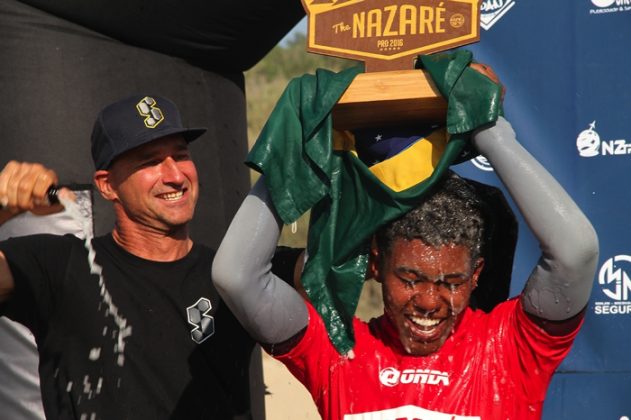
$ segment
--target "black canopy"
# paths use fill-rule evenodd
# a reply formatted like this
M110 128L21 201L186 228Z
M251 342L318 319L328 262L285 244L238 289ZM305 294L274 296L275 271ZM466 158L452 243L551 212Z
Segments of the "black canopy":
M257 63L270 49L274 47L305 14L300 0L89 0L23 0L23 2L64 19L129 44L184 59L197 66L214 71L245 71Z

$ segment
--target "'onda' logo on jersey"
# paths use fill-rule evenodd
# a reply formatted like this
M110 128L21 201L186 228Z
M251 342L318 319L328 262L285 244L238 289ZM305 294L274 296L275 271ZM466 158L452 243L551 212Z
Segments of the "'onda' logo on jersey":
M449 376L447 373L434 370L424 369L406 369L402 371L391 367L380 370L379 376L380 381L384 386L393 387L400 384L422 384L437 385L441 384L447 386L449 385Z

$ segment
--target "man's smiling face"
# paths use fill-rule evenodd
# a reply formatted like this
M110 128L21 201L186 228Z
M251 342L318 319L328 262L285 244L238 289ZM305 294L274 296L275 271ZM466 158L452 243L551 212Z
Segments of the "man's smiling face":
M161 231L168 231L185 225L192 219L198 196L198 176L186 142L182 136L169 136L146 144L131 150L118 157L109 169L112 187L115 191L118 204L124 208L124 216L132 222Z
M468 304L483 265L481 258L472 265L469 248L462 245L444 245L436 248L428 245L419 239L396 238L388 254L381 254L374 248L372 270L375 277L382 285L384 299L385 313L398 331L400 341L407 353L417 356L427 356L439 350L453 331Z

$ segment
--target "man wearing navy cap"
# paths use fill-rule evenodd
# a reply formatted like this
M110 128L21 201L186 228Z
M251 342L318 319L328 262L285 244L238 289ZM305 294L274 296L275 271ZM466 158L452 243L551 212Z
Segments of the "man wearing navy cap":
M248 365L253 342L220 299L210 279L213 251L190 240L188 225L193 216L199 192L197 172L187 145L204 133L206 129L184 127L176 106L166 98L142 95L130 97L110 105L99 112L92 135L92 157L96 168L94 182L101 195L113 204L116 220L113 233L91 240L92 250L74 236L34 235L0 242L0 313L29 327L36 338L40 355L40 378L45 412L49 419L249 419ZM47 193L57 181L56 173L38 164L11 162L0 173L0 224L17 214L27 211L38 213L51 211ZM64 203L69 191L62 190L60 197Z

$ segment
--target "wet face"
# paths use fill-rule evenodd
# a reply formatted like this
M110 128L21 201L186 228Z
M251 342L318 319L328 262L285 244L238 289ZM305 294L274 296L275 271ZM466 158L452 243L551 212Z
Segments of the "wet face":
M472 265L469 248L461 245L452 245L435 248L427 245L418 239L408 240L399 238L393 242L390 254L379 255L379 251L373 249L373 262L371 266L375 277L382 284L385 312L397 330L404 349L411 355L426 356L439 350L450 335L469 303L470 297L477 284L477 280L483 264L481 259Z
M109 169L109 181L113 194L112 198L117 208L124 210L116 212L120 222L121 218L161 231L168 231L186 224L192 219L198 196L198 175L189 151L187 142L180 136L169 136L151 142L129 151L118 157Z

